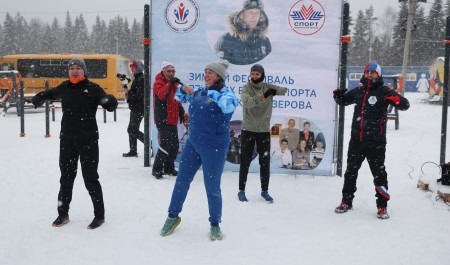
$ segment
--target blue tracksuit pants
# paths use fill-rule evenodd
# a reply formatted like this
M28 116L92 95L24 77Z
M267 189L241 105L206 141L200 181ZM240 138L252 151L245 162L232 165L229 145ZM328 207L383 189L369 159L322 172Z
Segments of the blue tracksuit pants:
M177 217L181 211L192 181L198 169L202 166L204 178L204 183L206 190L210 215L209 220L212 225L217 225L221 222L222 206L221 187L220 189L221 177L225 162L227 149L228 145L222 148L212 147L208 147L203 144L196 143L188 139L185 145L181 156L179 168L179 173L177 177L168 211L171 218Z

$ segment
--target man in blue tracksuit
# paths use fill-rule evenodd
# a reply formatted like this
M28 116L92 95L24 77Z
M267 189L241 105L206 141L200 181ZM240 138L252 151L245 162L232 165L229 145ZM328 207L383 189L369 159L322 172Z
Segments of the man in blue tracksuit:
M189 111L189 137L184 147L180 161L179 171L173 191L166 221L161 231L162 236L171 235L182 219L178 216L181 211L192 181L198 169L202 166L204 175L204 180L208 201L210 215L209 219L211 226L209 235L211 240L219 240L223 238L219 225L222 213L222 201L220 183L230 139L230 120L235 109L238 104L238 100L231 89L225 86L226 72L228 65L227 60L220 60L205 66L205 86L194 88L186 86L177 91L176 99L183 103L190 102Z

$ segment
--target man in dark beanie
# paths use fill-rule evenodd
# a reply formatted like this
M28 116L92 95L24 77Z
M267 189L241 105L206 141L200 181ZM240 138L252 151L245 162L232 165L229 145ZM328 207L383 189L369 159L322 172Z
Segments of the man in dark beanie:
M115 110L117 106L117 101L115 97L105 93L103 89L98 85L88 80L85 74L87 70L84 60L80 58L74 58L69 63L69 80L63 82L53 89L39 93L31 100L36 109L43 104L45 100L61 100L63 116L62 116L60 136L60 150L59 165L61 173L60 184L60 188L58 196L58 216L52 225L55 227L60 227L69 222L69 206L72 199L72 193L74 182L77 172L78 160L80 160L84 182L93 203L95 217L89 225L87 229L94 229L102 225L105 219L105 214L102 191L97 170L99 161L99 150L98 141L99 137L96 116L98 105L111 112Z
M216 54L221 58L229 61L230 63L238 65L246 65L254 63L263 59L271 52L272 48L270 40L266 36L269 23L268 18L264 10L264 6L261 0L246 0L244 2L242 10L230 14L228 18L230 32L221 36L215 45Z
M239 175L239 186L238 199L243 202L247 200L245 193L246 182L249 169L252 159L253 151L256 143L257 152L259 156L261 187L261 195L267 202L272 203L273 199L268 192L270 173L270 150L271 144L270 139L270 122L272 114L273 96L278 95L283 95L287 92L287 88L278 86L264 82L265 71L261 64L256 64L251 67L251 79L243 88L241 96L243 111L243 121L241 137L241 159Z

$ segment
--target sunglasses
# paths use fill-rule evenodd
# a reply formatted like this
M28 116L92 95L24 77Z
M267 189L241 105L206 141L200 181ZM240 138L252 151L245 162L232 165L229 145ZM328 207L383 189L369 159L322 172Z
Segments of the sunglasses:
M165 70L165 72L170 73L175 73L175 70Z

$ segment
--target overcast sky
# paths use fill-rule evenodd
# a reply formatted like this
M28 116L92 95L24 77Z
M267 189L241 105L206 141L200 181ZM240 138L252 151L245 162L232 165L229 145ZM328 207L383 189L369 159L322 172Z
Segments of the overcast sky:
M45 22L51 23L54 17L57 17L61 25L64 24L66 12L69 11L72 17L78 16L82 12L89 29L95 21L95 17L98 15L107 22L112 18L118 15L128 18L130 24L134 18L139 19L143 16L143 8L145 4L149 4L151 0L132 0L128 1L100 0L83 0L69 1L39 0L35 1L29 0L4 0L1 5L0 14L0 21L2 25L7 11L13 16L18 12L29 21L32 18L39 18ZM386 7L390 6L397 10L399 6L398 0L349 0L350 5L351 15L355 18L359 10L365 10L372 4L375 10L375 16L381 17ZM434 1L434 0L428 0L426 4L419 3L428 9ZM269 0L272 1L292 1L293 3L297 0ZM198 2L211 0L195 0ZM336 1L334 0L320 0L323 1Z

